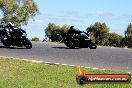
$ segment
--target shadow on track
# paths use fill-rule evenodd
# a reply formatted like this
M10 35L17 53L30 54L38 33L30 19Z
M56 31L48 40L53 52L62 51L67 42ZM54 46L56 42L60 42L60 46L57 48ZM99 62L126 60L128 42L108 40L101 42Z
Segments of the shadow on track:
M53 47L51 48L62 49L71 49L71 48L65 47ZM73 48L74 49L81 49L79 48Z
M0 46L0 48L4 48L11 49L27 49L23 47L12 47L8 48L4 46Z
M0 48L7 48L4 46L0 46Z

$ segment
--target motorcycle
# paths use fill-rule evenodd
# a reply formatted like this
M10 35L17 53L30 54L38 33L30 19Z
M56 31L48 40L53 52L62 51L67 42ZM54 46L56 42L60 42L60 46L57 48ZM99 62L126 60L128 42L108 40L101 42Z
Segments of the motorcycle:
M4 28L4 25L0 25L0 40L1 40L3 36L2 37L2 32Z
M26 31L22 30L24 29L19 28L15 29L12 31L9 26L7 26L2 30L1 35L1 41L5 47L6 46L8 48L11 46L23 47L24 45L27 49L31 49L32 48L32 44L28 38L27 37Z
M82 33L76 33L78 34L74 33L76 34L71 34L65 33L61 35L64 41L64 43L67 47L72 48L78 47L79 48L88 48L89 47L91 49L96 49L97 47L92 41L89 36L90 35L85 32L80 32Z

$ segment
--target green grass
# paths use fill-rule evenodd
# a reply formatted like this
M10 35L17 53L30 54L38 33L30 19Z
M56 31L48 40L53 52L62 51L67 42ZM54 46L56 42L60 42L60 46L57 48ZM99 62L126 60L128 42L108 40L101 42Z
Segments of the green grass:
M18 60L13 59L9 58L0 58L0 88L132 88L132 83L128 84L87 84L83 86L78 85L76 82L76 78L77 70L79 68L64 66L59 66L43 64L40 64L29 62ZM98 70L86 69L87 73L93 74L97 73L100 74L121 73L125 73L127 72L123 72L109 71L111 70L105 71Z

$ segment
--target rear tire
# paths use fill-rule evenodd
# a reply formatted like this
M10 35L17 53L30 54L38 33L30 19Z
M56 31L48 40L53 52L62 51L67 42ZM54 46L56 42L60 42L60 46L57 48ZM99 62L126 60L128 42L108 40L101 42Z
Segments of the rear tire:
M10 48L11 45L9 41L7 40L3 40L3 45L8 48Z
M11 45L9 44L3 44L8 48L10 48Z
M26 38L24 42L24 46L28 49L31 49L32 48L32 44L28 38Z
M71 49L74 49L75 47L74 43L70 40L69 41L65 40L67 41L64 41L65 45Z

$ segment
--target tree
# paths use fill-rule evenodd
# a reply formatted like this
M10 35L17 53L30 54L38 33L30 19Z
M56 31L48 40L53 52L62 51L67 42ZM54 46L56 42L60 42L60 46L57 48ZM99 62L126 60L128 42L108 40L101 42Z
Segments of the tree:
M125 32L125 37L129 37L132 36L132 23L130 23L127 28Z
M69 26L68 25L64 25L61 27L58 25L53 24L55 23L49 23L47 28L43 31L45 31L45 36L49 38L51 41L56 42L54 41L59 42L61 42L63 40L61 36L61 34L67 32L67 31L69 28Z
M32 41L40 41L38 37L35 37L30 40Z
M120 43L121 45L121 47L123 47L127 46L126 40L128 39L125 37L123 37Z
M119 47L121 46L121 42L123 38L122 36L115 33L109 33L108 36L108 41L106 45L110 46Z
M60 26L56 25L53 23L49 23L47 29L46 27L45 32L46 38L47 36L50 40L51 38L51 41L55 42L56 41L60 41L60 38L59 40L60 36L59 33L60 35L59 31L60 32L59 30L61 29Z
M99 45L104 45L106 40L107 34L109 31L109 30L108 26L104 23L97 22L93 25L89 25L91 26L86 29L87 32L91 32L95 38L95 43Z
M125 32L125 37L123 41L125 42L123 42L125 46L129 46L127 47L132 48L132 23L128 24L128 26Z
M67 33L70 27L71 26L69 26L65 24L65 26L64 24L61 28L61 32L63 33Z
M128 48L132 48L132 36L131 36L127 38L128 42L127 41Z
M29 19L34 17L37 13L39 13L38 7L36 3L35 4L34 0L0 0L0 10L1 10L3 14L3 18L1 19L1 23L8 23L10 21L17 25L18 26L22 24L26 25L27 24Z

